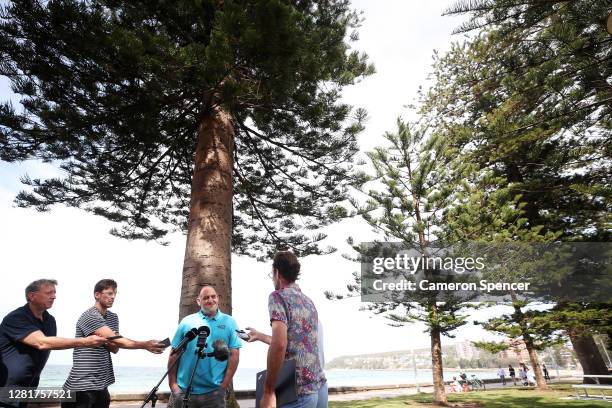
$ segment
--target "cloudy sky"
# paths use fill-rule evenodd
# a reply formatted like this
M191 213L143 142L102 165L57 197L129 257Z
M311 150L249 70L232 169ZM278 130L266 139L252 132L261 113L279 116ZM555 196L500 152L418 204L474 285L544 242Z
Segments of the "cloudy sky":
M93 304L92 286L101 278L114 278L119 283L118 294L113 310L119 314L122 334L133 339L143 339L172 337L177 321L185 237L179 234L171 237L169 246L163 247L155 243L124 241L108 234L111 224L103 219L75 209L57 207L47 214L14 207L13 199L21 188L19 178L27 173L31 177L48 177L57 173L53 167L34 162L14 164L0 163L0 271L3 278L0 317L25 303L23 291L28 282L44 277L59 280L57 299L50 312L57 318L59 336L71 337L74 333L74 324L81 313ZM381 143L381 134L394 129L397 116L409 114L404 106L414 101L418 87L426 84L434 49L442 52L461 37L451 36L451 30L459 24L460 19L440 16L448 1L361 0L353 2L356 9L363 10L365 19L356 48L368 53L376 67L377 73L345 91L344 98L353 105L366 108L370 118L360 140L363 149L368 150ZM401 328L388 327L384 321L359 310L359 301L355 299L331 302L325 299L323 292L329 289L341 292L358 266L340 257L348 249L343 243L350 234L359 241L368 241L373 235L358 219L332 227L328 243L340 248L337 254L303 259L301 287L316 303L325 328L326 356L328 360L341 355L408 349L412 347L429 347L429 338L418 325ZM268 328L267 297L273 286L266 275L271 265L235 255L233 259L233 292L234 316L241 327L251 326L264 330ZM155 356L141 351L123 351L114 357L115 365L164 365L168 355ZM264 367L266 348L260 344L246 344L241 353L241 367ZM484 333L471 325L459 331L457 340L480 338ZM71 351L53 351L49 363L71 364ZM0 78L0 100L12 98L7 82Z

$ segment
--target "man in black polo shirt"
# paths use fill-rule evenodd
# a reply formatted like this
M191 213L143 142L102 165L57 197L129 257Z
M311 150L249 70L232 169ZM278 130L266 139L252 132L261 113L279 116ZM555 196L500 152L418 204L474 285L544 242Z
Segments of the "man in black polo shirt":
M106 339L96 335L83 338L66 338L56 337L57 332L55 318L46 311L53 306L56 295L57 280L40 279L29 284L25 291L27 304L14 310L5 317L0 325L0 386L38 387L40 375L45 365L51 350L65 349L79 347L94 347L106 344Z

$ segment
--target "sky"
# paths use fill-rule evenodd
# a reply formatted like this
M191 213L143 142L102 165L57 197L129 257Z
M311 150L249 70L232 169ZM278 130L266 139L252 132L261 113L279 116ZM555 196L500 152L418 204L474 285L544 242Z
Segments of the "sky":
M112 236L107 232L114 226L104 219L73 208L58 206L46 213L14 207L13 199L22 188L19 179L25 175L44 178L59 174L52 166L34 161L14 164L0 163L0 272L3 284L0 300L0 317L25 303L24 289L32 280L43 278L58 279L57 298L51 312L58 322L58 336L74 337L75 322L84 310L94 305L93 286L99 279L112 278L118 282L118 295L112 310L119 314L121 335L137 340L172 338L177 322L185 238L182 234L171 235L167 247L153 242L127 241ZM449 5L449 1L362 0L352 2L355 8L363 11L364 23L359 30L360 40L353 46L367 53L376 67L376 73L344 91L343 99L355 106L367 108L369 119L359 141L362 149L367 151L382 143L383 132L394 130L397 117L410 115L405 106L415 100L419 86L425 86L431 67L433 50L444 51L461 38L450 34L462 19L441 16L442 11ZM301 289L316 303L325 331L325 352L327 361L342 355L424 348L429 346L429 337L418 324L398 328L388 326L384 320L359 310L361 305L358 299L331 301L324 298L325 289L342 293L358 266L342 257L349 249L345 242L352 235L358 243L369 241L375 236L360 220L346 220L328 229L327 243L338 248L337 253L325 256L312 256L302 259ZM233 315L240 327L251 326L263 331L269 330L267 298L273 287L267 274L272 266L246 257L232 256ZM135 366L163 366L167 360L167 354L153 355L143 351L121 350L114 358L114 365ZM265 368L266 346L259 344L244 344L241 353L241 367ZM457 339L443 339L443 345L463 340L475 340L491 336L475 326L469 325L457 331ZM52 351L48 364L71 364L72 351ZM6 80L0 78L0 100L14 99ZM472 318L480 318L487 312L478 312Z

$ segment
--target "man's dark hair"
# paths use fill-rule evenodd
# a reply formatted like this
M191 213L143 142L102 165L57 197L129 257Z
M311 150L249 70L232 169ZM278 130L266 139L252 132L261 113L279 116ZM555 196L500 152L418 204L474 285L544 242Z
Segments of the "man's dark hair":
M298 279L300 271L300 264L296 255L289 251L280 251L276 253L273 262L273 268L278 270L281 276L290 283L294 282Z
M111 288L114 290L118 289L117 288L117 282L111 279L103 279L96 283L96 284L94 288L94 294L97 293L104 291L106 289Z
M26 300L29 301L28 296L28 294L34 292L38 292L41 288L42 287L48 285L56 285L58 284L56 280L50 279L41 279L34 281L27 286L25 290L25 292Z

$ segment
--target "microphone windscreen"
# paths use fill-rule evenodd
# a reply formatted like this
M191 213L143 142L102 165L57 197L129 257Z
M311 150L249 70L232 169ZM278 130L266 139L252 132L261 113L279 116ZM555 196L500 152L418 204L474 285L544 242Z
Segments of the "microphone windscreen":
M214 354L214 358L220 361L225 361L229 358L229 354L230 354L228 346L223 340L219 339L213 343Z
M191 340L195 338L197 334L197 329L193 328L185 334L185 337Z
M200 326L197 330L199 334L205 333L206 336L210 335L210 328L207 326Z

